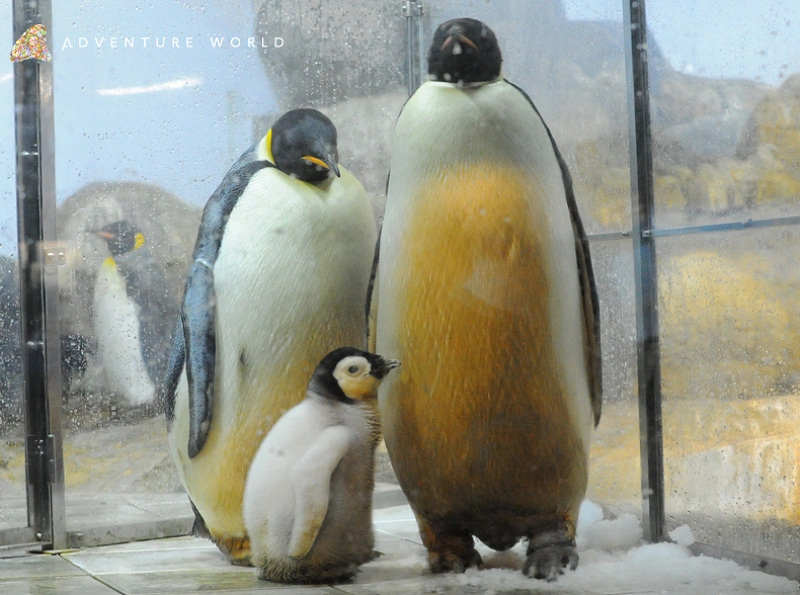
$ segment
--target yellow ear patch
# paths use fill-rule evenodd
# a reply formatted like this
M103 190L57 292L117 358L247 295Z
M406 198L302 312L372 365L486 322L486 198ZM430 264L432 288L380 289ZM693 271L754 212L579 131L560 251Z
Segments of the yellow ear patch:
M145 239L143 234L141 233L137 233L135 237L135 238L134 250L141 248L145 243Z
M265 150L268 160L274 164L275 160L272 151L272 142L273 132L271 127L267 133L265 140Z
M377 396L377 388L380 383L379 379L371 375L371 366L365 358L358 356L353 356L345 358L337 364L333 374L344 394L351 399L360 400L368 398L373 398Z

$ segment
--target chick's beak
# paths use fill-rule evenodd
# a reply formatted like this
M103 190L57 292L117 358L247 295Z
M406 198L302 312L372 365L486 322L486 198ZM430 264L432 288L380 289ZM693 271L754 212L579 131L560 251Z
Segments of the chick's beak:
M370 374L380 379L384 378L391 370L400 366L401 362L398 360L392 359L384 360L380 363L372 367Z

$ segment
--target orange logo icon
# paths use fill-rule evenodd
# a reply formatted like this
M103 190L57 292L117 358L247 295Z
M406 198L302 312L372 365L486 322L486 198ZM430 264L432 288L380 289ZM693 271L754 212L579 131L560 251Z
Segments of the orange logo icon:
M19 62L30 59L36 59L47 62L51 61L52 57L46 43L46 27L41 24L36 24L27 29L14 44L10 56L11 62Z

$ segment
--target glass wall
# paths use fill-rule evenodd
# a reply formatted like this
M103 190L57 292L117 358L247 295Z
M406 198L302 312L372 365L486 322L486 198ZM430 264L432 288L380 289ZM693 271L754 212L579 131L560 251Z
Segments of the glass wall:
M779 224L762 229L683 235L657 238L659 305L661 337L667 529L687 522L701 543L797 562L800 535L798 515L797 438L800 433L798 337L800 314L797 297L800 229L784 218L800 215L800 54L795 43L800 29L800 4L787 0L766 3L732 2L647 2L651 36L660 46L667 62L662 76L651 81L655 179L656 235L675 233L671 229L750 221Z
M167 354L203 206L238 156L261 138L281 112L294 107L315 107L327 112L338 128L340 161L358 176L374 200L376 216L382 212L388 162L389 136L397 113L405 100L405 22L393 3L353 2L346 7L310 1L254 2L247 0L224 4L120 4L96 9L78 0L54 3L53 32L49 39L55 66L56 177L59 242L66 248L67 264L59 269L59 308L64 356L64 450L68 529L74 545L97 543L108 527L124 527L113 534L136 534L134 527L157 523L157 534L187 531L191 512L168 451L164 418L137 388L115 385L113 377L133 373L103 356L102 345L110 333L102 324L103 296L98 280L110 254L106 241L95 232L110 224L126 220L145 236L145 247L130 254L153 280L162 275L166 283L139 288L159 304L158 330L148 347L156 354Z
M18 267L16 201L16 159L14 121L14 95L13 64L8 60L0 61L0 502L0 531L29 525L26 510L26 489L22 392ZM5 18L0 21L0 38L8 40L12 38L12 19ZM11 15L11 2L4 0L0 2L0 14Z

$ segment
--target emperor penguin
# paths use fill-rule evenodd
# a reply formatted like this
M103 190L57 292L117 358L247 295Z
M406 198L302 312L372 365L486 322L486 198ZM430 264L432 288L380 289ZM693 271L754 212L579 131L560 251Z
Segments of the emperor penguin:
M457 571L482 563L472 536L500 551L511 547L521 539L528 539L525 575L552 580L578 560L574 537L579 507L587 486L590 434L602 411L598 302L586 238L577 207L568 169L545 122L526 93L501 76L501 53L495 35L486 24L468 17L442 23L436 30L428 57L430 78L410 98L399 115L394 132L386 209L378 254L376 352L391 353L404 363L404 373L391 376L378 393L386 445L394 470L416 516L432 572Z
M243 154L230 169L204 209L186 285L179 324L164 387L164 396L170 449L182 481L196 512L196 531L209 536L234 564L249 565L249 542L242 515L242 500L247 472L258 446L279 417L302 399L310 375L324 355L338 346L364 343L365 333L364 307L377 232L369 198L360 183L338 162L337 132L331 120L315 109L296 109L283 114L260 141Z
M102 367L107 389L122 397L132 406L154 404L157 390L164 376L171 342L171 333L177 313L177 302L169 296L165 272L149 250L142 232L133 223L121 219L93 232L107 243L110 254L103 262L96 277L93 296L93 324L97 345L97 357Z
M246 528L251 540L252 559L260 579L279 582L306 583L338 582L352 578L359 565L373 558L374 537L371 518L374 483L374 451L381 437L377 409L377 388L383 379L399 362L350 347L335 349L324 357L315 370L308 385L305 399L278 420L260 446L250 467L245 488L243 510Z

